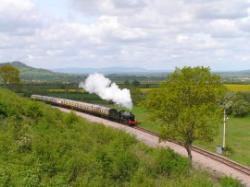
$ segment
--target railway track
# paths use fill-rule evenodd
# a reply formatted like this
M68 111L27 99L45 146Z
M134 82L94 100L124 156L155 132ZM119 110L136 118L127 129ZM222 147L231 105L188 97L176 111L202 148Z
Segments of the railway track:
M249 176L250 178L250 168L246 166L240 164L227 158L214 153L208 151L203 149L196 146L192 146L192 151L196 152L210 158L211 159L215 160L224 164L236 170ZM138 126L134 127L132 128L134 128L145 133L151 134L151 135L159 137L159 134L156 133L143 128ZM169 139L167 141L183 146L184 145L180 142Z

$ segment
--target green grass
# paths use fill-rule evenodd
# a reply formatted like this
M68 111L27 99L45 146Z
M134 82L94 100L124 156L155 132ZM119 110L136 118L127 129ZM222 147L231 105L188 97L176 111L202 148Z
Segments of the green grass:
M226 132L226 146L228 146L231 150L225 155L228 157L240 163L250 166L250 116L246 116L248 117L241 118L229 117L229 120L227 121ZM219 133L215 138L214 142L208 144L202 143L196 143L200 146L209 150L214 151L215 151L215 147L218 145L222 145L222 133L223 135L222 128L223 124L222 123L220 128Z
M159 121L152 119L152 117L148 111L144 108L139 106L134 106L132 112L134 115L135 113L136 118L139 122L139 126L143 127L154 132L160 132L160 126L161 128L160 123L161 125L160 121Z
M139 142L133 137L123 132L88 122L78 117L73 113L66 114L45 104L20 97L9 91L0 89L0 187L15 186L40 187L51 186L55 187L101 186L135 186L192 186L196 187L205 186L222 186L217 179L211 178L207 173L191 169L187 159L180 156L170 150L150 148Z

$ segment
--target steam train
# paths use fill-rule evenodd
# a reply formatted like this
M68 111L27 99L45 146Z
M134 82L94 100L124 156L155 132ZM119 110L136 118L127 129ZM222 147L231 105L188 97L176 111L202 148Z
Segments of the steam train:
M88 113L96 116L105 118L114 121L125 124L131 126L137 125L137 121L135 119L135 115L130 112L122 110L121 111L111 108L94 104L92 104L84 102L74 101L72 100L59 98L46 96L38 95L32 95L31 97L32 99L42 101L53 105L75 110L82 112Z

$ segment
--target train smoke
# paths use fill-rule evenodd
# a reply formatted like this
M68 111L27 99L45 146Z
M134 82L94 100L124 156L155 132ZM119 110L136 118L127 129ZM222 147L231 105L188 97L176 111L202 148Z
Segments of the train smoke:
M104 75L97 73L95 73L90 75L86 78L85 82L81 82L79 86L80 87L86 90L87 92L96 94L100 97L105 100L112 101L115 103L125 107L129 109L132 109L133 106L131 97L130 90L125 88L124 89L120 89L116 83L112 83L108 78L104 77Z

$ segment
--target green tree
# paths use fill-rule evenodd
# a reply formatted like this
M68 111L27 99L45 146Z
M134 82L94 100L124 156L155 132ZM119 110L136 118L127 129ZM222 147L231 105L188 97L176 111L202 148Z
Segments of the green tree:
M133 86L136 87L140 86L140 82L136 80L133 80L132 83Z
M238 100L234 100L232 107L232 114L237 117L243 117L247 115L248 115L250 108L249 110L250 106L249 108L249 103L243 99L239 98L236 99Z
M162 82L160 89L155 89L148 96L145 102L146 107L152 110L152 114L164 122L161 132L161 139L166 139L171 138L183 142L184 146L187 151L189 159L192 160L191 147L195 140L206 141L212 141L215 134L218 128L218 121L222 113L219 103L224 94L224 87L219 76L211 74L209 68L201 67L185 67L182 69L176 69L173 73L169 75L166 81Z
M20 73L18 69L10 65L5 65L1 67L0 68L0 76L4 84L16 84L20 83Z
M245 97L246 95L242 93L229 93L231 92L227 93L225 97L223 102L224 108L225 108L228 115L232 115L238 117L243 117L249 114L250 110L250 105L246 97Z
M125 80L124 83L125 86L131 85L130 84L129 80Z
M140 89L141 88L133 87L135 86L130 86L129 88L131 93L133 104L137 105L138 104L144 99L144 95Z

